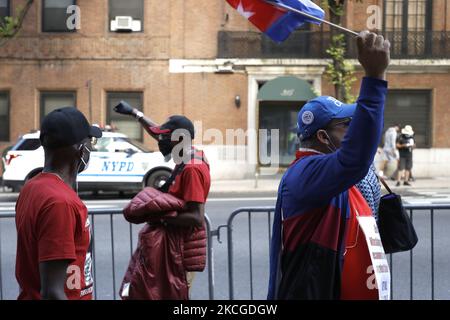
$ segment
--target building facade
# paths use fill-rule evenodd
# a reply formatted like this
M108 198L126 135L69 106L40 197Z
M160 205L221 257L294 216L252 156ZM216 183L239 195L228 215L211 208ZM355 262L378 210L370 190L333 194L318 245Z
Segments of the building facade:
M306 26L278 46L259 32L223 0L171 0L165 1L137 0L34 0L18 35L0 47L0 149L10 145L21 135L39 127L42 117L57 106L76 105L92 123L103 125L111 124L121 131L155 149L156 145L135 123L114 113L111 108L123 98L159 123L172 114L184 114L195 122L197 132L195 142L205 150L211 163L212 174L218 179L251 177L256 173L273 173L278 171L278 164L270 162L266 154L277 153L283 167L292 161L296 147L295 127L296 113L311 95L334 95L334 89L324 74L328 59L326 50L330 42L330 30L325 26ZM377 28L392 41L392 63L388 73L389 93L385 117L387 127L395 123L410 124L415 128L417 145L414 173L416 177L450 175L450 109L450 0L350 0L346 5L343 25L356 31L366 29L374 14L380 18ZM0 16L15 15L26 0L0 0ZM355 64L357 78L353 90L357 95L362 74L357 62L354 41L348 37L348 58ZM279 140L279 153L272 143Z

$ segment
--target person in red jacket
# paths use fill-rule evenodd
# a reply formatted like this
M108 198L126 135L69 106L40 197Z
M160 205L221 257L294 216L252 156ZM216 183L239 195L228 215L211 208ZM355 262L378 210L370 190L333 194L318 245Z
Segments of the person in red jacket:
M204 152L195 148L191 145L195 135L193 123L187 117L180 115L174 115L169 117L165 123L158 125L138 110L132 107L123 100L114 109L117 113L133 116L153 138L157 140L160 151L168 162L172 158L176 164L174 178L159 189L185 201L186 205L186 209L175 217L163 219L165 223L181 228L187 233L187 237L193 232L194 228L201 229L205 229L205 222L204 218L205 206L209 191L211 182L209 165ZM186 272L186 279L189 288L191 287L194 273Z

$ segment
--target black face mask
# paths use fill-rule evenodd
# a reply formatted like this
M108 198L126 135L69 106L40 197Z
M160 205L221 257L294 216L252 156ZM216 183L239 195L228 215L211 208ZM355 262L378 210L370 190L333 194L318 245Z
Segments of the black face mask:
M82 154L80 157L80 161L78 169L78 173L80 173L84 171L88 168L90 159L90 154L91 150L84 145L82 145L81 147L80 145L80 150L83 150Z
M171 140L169 139L164 139L159 141L158 140L158 145L160 152L164 155L162 156L166 157L171 154L172 150Z

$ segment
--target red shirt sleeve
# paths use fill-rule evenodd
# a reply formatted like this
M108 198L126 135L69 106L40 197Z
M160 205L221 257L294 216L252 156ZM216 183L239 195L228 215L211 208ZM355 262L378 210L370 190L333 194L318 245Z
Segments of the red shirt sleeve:
M46 208L38 217L36 234L38 243L38 256L39 262L55 260L76 260L75 236L77 221L77 214L75 209L67 203L54 203Z
M192 202L205 203L206 201L207 193L204 178L200 170L194 167L186 167L183 171L181 175L181 184L180 188L181 192L181 198L186 202Z

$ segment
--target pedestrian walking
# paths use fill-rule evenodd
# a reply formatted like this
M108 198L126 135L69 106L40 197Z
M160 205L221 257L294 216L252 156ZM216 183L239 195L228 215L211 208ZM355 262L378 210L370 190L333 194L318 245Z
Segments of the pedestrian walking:
M389 162L396 162L396 166L399 160L399 156L396 144L398 134L400 131L400 126L401 125L397 124L388 128L385 133L384 138L384 143L382 151L382 157L381 155L382 162L380 168L379 177L389 178L384 176L387 170Z

